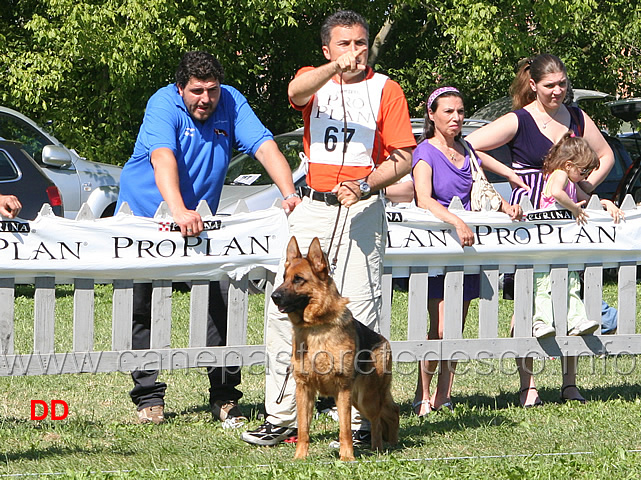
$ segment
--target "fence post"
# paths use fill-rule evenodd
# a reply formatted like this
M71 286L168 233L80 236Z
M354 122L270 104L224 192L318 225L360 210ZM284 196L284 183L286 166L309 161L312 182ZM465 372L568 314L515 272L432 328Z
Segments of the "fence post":
M618 305L619 309L617 334L634 334L636 331L636 277L637 267L635 262L626 262L620 264L618 282Z
M172 280L153 280L152 285L151 314L151 331L150 348L164 349L169 347L171 343L171 314Z
M14 280L11 278L0 278L0 353L6 355L12 355L14 352L14 303L15 299L14 288Z
M113 351L130 350L132 347L132 331L133 309L133 280L114 280L113 285L112 327L112 347Z
M35 279L34 312L34 353L47 353L54 352L54 336L55 314L55 277L38 277Z
M499 279L499 270L498 266L485 266L481 268L480 279L479 306L479 338L494 338L498 337L499 293L498 285Z
M85 352L93 351L94 339L94 308L95 304L94 293L94 280L85 278L76 278L74 281L74 301L73 324L73 350Z
M527 266L517 266L514 276L514 337L532 337L533 293L533 267L529 265Z
M209 280L195 280L191 282L190 303L190 318L189 341L190 347L206 347L209 298Z
M410 272L408 295L408 316L407 339L425 339L428 331L428 267L411 267Z
M382 297L382 302L380 324L380 333L384 336L389 339L391 332L391 314L392 292L392 269L389 267L384 267L381 281Z

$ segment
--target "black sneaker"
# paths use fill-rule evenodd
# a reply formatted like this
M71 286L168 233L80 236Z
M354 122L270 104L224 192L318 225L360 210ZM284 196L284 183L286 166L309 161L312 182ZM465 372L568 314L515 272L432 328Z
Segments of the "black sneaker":
M316 402L315 406L318 413L325 413L329 410L336 407L335 401L333 397L327 397L319 396Z
M267 421L266 421L255 430L249 430L242 433L241 438L244 441L251 444L265 446L273 446L282 442L291 441L297 436L297 429L295 428L281 427L274 425Z
M371 432L363 430L353 430L352 433L353 448L371 448ZM340 448L340 440L332 440L329 445L330 448Z

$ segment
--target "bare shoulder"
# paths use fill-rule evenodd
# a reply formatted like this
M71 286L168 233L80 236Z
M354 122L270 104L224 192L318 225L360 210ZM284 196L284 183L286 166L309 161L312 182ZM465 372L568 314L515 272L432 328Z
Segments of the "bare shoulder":
M466 140L476 149L482 151L497 148L509 142L513 138L517 131L518 127L518 118L514 112L509 112L490 123L486 125L466 136Z

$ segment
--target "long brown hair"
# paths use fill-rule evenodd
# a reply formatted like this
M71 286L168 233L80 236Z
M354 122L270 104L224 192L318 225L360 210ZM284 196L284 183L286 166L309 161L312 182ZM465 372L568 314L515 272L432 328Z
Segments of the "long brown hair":
M564 135L559 142L552 147L544 159L543 168L543 174L547 175L558 169L565 169L565 164L569 161L581 169L588 169L593 170L599 167L600 161L596 152L592 149L584 138L576 136L572 130L568 130Z
M557 56L545 53L525 59L520 62L518 67L516 76L509 90L512 100L512 106L513 110L521 109L526 105L532 102L536 99L536 94L530 86L529 81L531 79L536 83L540 82L544 76L553 73L563 73L567 76L567 72L564 64Z

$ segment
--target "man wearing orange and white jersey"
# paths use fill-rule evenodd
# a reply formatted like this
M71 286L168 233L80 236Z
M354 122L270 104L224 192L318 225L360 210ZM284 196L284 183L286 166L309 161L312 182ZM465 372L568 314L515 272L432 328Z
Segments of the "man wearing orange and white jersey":
M328 62L321 67L303 67L289 84L288 93L291 105L304 114L304 150L309 160L306 187L302 188L302 202L289 217L290 234L296 237L301 248L306 249L314 237L318 237L331 262L336 257L334 279L341 294L350 299L349 308L356 319L374 330L378 330L382 303L381 280L386 232L385 210L380 195L385 187L395 182L410 171L411 153L416 144L412 133L406 98L398 84L368 67L368 26L363 17L353 11L339 11L326 19L321 30L322 50ZM285 374L291 355L291 323L270 301L266 321L266 336L267 366L265 404L267 415L265 423L255 430L243 433L242 438L249 443L261 445L274 445L296 435L295 382ZM368 428L355 417L351 428L357 432ZM283 256L275 282L282 282L285 257Z

